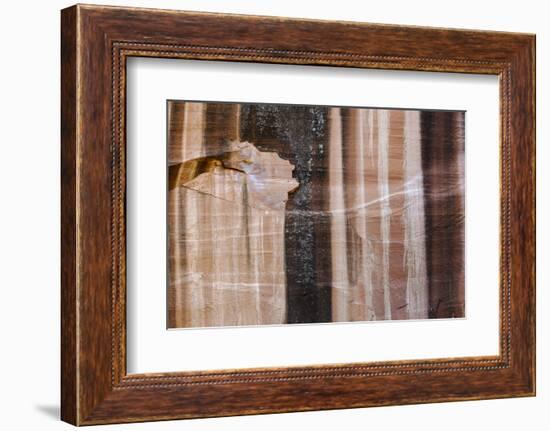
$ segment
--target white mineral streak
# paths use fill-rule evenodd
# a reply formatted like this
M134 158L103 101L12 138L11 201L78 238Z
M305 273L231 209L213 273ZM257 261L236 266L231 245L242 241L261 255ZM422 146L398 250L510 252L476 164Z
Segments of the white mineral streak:
M332 274L332 313L333 321L349 321L349 313L350 309L348 296L349 290L347 256L346 223L344 181L342 138L342 121L340 108L331 108L329 115L329 138L330 142L329 149L329 210L331 214L331 245L330 243Z
M224 153L215 156L208 170L176 187L177 199L187 210L179 215L184 224L177 244L184 252L177 264L187 276L174 286L179 292L185 306L176 307L176 327L203 326L226 326L276 324L284 323L286 315L286 287L284 236L285 206L289 193L299 187L292 175L294 167L287 161L270 152L260 152L253 144L246 142L228 142Z
M333 290L332 303L334 321L428 318L428 300L427 283L420 125L420 115L418 111L348 110L348 118L344 119L340 108L331 108L329 115L329 201Z
M375 320L375 312L373 304L373 295L372 274L374 267L374 258L371 241L367 231L369 200L366 185L367 181L366 176L370 162L367 156L368 150L368 141L369 134L365 127L367 123L367 110L351 110L349 116L347 135L350 143L356 143L345 151L345 168L347 183L346 191L347 219L349 228L348 233L349 242L347 246L349 281L351 320Z
M407 270L407 291L408 319L422 319L428 317L428 290L426 260L423 182L420 140L420 111L406 111L404 126L404 146L405 152L403 161L405 173L405 210L403 214L403 224L405 232L404 243L405 252L404 257Z

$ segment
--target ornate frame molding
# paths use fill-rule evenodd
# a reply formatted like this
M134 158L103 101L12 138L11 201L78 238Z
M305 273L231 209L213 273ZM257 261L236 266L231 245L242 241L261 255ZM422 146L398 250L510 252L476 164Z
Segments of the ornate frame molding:
M533 395L535 378L534 273L535 210L534 193L534 35L343 23L78 5L62 11L62 418L74 425L289 411ZM500 76L501 132L501 209L500 356L489 357L445 358L432 360L344 364L320 366L130 375L126 374L125 273L125 135L126 59L131 56L294 64L494 74ZM287 37L255 36L247 28L260 25L284 30ZM342 36L339 41L308 42L307 35L336 32ZM218 33L201 30L204 21L221 29ZM355 42L354 50L342 50L341 44ZM306 389L310 394L306 400L298 396Z

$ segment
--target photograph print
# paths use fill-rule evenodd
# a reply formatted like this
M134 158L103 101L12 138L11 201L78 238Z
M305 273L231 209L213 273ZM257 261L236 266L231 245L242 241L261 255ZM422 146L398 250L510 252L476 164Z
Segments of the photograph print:
M168 275L167 328L214 327L463 318L465 314L465 163L465 112L457 111L187 101L171 100L167 102L167 146Z

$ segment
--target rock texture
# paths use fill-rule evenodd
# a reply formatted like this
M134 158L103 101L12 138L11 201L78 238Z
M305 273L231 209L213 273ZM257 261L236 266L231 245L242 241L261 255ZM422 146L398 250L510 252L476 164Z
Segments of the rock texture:
M298 186L298 182L291 176L294 168L288 161L281 159L275 152L261 152L250 142L227 142L227 150L219 155L190 160L170 167L170 188L182 187L218 198L254 208L268 211L273 210L280 211L285 209L285 205L288 199L288 193L294 191Z
M464 112L369 109L288 105L169 102L169 176L168 207L169 257L168 322L170 327L192 327L460 317L464 316Z
M286 318L285 291L286 282L284 240L285 205L289 193L298 188L298 182L292 177L293 165L272 152L261 152L250 142L226 141L221 152L171 165L169 169L170 219L170 252L176 255L171 273L170 287L173 292L170 321L174 327L201 326L228 326L284 323Z

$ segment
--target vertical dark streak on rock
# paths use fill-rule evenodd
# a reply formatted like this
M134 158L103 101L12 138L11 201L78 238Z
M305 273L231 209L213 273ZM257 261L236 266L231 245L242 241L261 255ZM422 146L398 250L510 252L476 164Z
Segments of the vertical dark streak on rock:
M204 134L205 138L205 143L208 154L219 154L226 150L225 145L228 140L237 140L239 135L236 125L236 118L238 105L234 104L218 103L206 103L206 126Z
M462 120L465 114L461 112L451 112L446 115L444 123L445 130L448 134L449 149L447 153L449 157L447 162L448 172L448 195L447 205L448 223L445 222L448 248L448 267L451 273L446 294L446 309L444 313L446 317L464 317L464 281L465 261L464 257L465 241L464 222L465 224L464 191L463 185L465 180L464 151L464 124Z
M460 259L461 265L459 269L461 278L459 279L458 290L456 297L457 305L457 316L465 317L465 274L466 256L465 252L466 244L465 230L466 216L465 210L466 190L466 165L465 142L465 112L455 113L455 121L453 129L457 134L457 143L459 146L459 153L462 157L461 163L458 166L460 170L459 174L462 178L460 194L458 203L459 207L459 213L461 217L460 231L459 233L460 237L459 240L462 247L456 250L458 254L457 259Z
M429 318L441 318L464 317L464 190L461 185L464 178L464 144L463 121L457 120L457 116L465 117L463 112L424 112L421 116L422 165L423 173L426 243L427 272L429 287Z
M322 213L321 201L323 201L321 181L326 177L326 164L320 155L326 154L326 108L305 106L269 105L251 105L243 104L241 108L241 139L252 142L262 151L275 151L281 157L290 161L295 167L294 176L299 183L298 189L290 194L285 213L285 257L287 281L287 323L306 323L330 321L331 313L330 287L328 283L330 276L324 271L318 272L321 266L327 266L328 255L326 249L329 232L329 225Z
M331 254L331 219L328 206L328 187L329 183L328 172L329 165L328 150L330 143L328 132L328 112L330 108L316 108L319 110L316 128L316 137L311 157L312 161L312 181L313 187L311 199L311 205L314 216L314 236L313 253L315 261L316 290L317 298L317 322L330 322L332 318L332 277Z
M437 239L433 228L434 224L434 210L436 203L434 197L436 185L433 182L432 167L435 163L434 142L436 139L434 121L434 112L423 111L421 114L421 142L422 164L424 191L425 227L427 280L428 284L429 306L429 318L436 317L439 306L437 292L438 283L434 279L435 268L434 255L434 248L437 244Z

